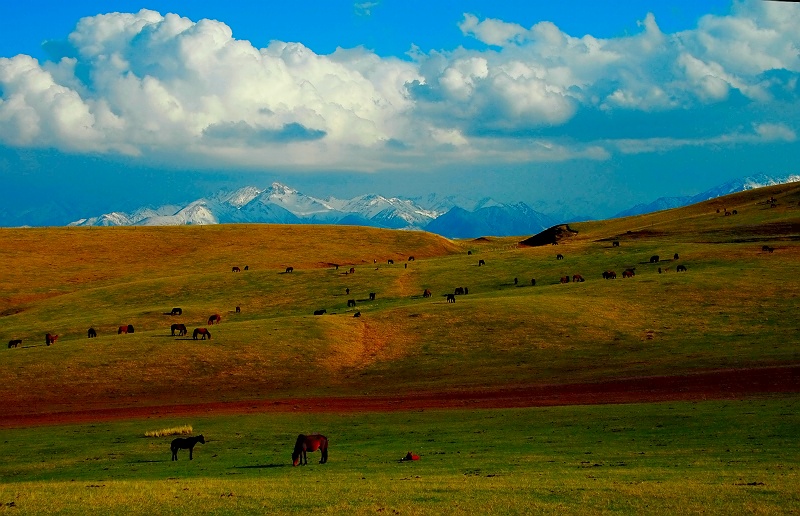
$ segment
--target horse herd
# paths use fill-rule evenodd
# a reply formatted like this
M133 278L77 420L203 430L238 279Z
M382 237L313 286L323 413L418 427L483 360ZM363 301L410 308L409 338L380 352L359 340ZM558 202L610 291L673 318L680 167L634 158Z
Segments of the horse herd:
M321 454L320 464L327 464L328 456L328 440L326 436L319 434L299 434L296 440L291 456L293 466L304 465L308 465L307 453L319 450ZM196 436L175 439L170 443L171 457L172 462L178 460L178 451L181 449L189 449L189 459L193 461L193 449L198 443L203 444L206 442L204 436L201 434Z

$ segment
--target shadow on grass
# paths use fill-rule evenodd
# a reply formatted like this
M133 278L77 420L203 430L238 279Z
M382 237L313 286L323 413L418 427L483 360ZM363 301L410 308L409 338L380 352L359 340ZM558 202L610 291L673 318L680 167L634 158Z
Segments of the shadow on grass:
M165 459L163 460L138 460L130 461L129 464L136 464L155 463L162 463L169 462L169 461Z
M234 469L262 469L277 468L288 467L288 464L267 464L266 465L262 465L240 466L235 466Z

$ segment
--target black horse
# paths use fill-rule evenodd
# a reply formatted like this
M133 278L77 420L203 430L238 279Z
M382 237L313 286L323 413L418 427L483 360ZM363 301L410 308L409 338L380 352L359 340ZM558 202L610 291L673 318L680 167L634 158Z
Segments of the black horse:
M189 449L190 457L191 461L193 458L193 448L198 443L205 444L204 436L202 434L197 436L185 438L176 438L171 443L172 460L177 462L177 453L179 449Z
M95 329L92 327L90 328L89 328L87 333L88 337L86 338L95 338L97 337L97 333Z
M182 315L182 310L183 309L175 307L177 308L173 308L170 314L171 315Z

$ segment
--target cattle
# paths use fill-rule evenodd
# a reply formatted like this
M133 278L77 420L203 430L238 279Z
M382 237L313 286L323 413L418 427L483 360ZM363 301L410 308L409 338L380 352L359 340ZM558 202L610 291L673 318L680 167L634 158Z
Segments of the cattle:
M376 293L372 292L374 293L369 293L369 299L370 301L374 301L376 298Z
M325 309L320 309L322 310L315 310L314 313L315 316L320 316L327 313Z
M455 295L453 294L446 294L446 301L449 303L455 303Z
M678 265L676 268L676 272L686 272L687 270L686 266L684 265Z
M768 247L768 251L769 253L773 253L775 249L771 247Z
M564 258L565 257L561 254L557 254L556 257L557 260L563 260Z
M425 289L423 293L423 297L425 298L429 298L432 297L432 293L430 289Z
M575 274L574 276L573 274L572 281L575 282L583 282L586 280L579 274Z
M393 259L389 259L387 262L387 264L391 265L395 264L394 263Z
M292 273L294 269L290 266L285 269L285 273Z
M232 266L232 272L236 272L236 273L240 272L240 268L238 266L234 266L233 268Z
M657 255L653 255L652 257L651 255L649 262L652 263L658 263L659 261L659 256Z
M182 315L182 310L183 309L175 307L177 308L173 308L170 314L170 315L174 316L175 315Z
M464 288L462 287L456 287L454 291L454 295L464 295Z
M22 344L22 339L13 339L8 342L8 347L9 349L13 347L16 348L20 345Z
M92 327L88 329L87 334L87 338L95 338L97 337L97 333L96 330Z
M771 248L769 246L765 245L763 245L761 249L763 251L767 251Z
M481 259L479 259L478 266L486 265L485 264L485 260Z
M356 303L354 299L351 299L347 301L347 306L350 307L355 307L356 305Z
M619 241L613 241L612 243L612 247L619 247L620 243Z

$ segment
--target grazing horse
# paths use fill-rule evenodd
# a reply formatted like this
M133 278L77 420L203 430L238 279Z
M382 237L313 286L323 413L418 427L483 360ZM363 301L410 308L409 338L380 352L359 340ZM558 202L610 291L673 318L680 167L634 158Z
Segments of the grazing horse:
M237 273L241 271L239 267L238 266L234 266L233 268L232 266L232 272L237 272Z
M123 325L118 328L118 335L121 334L127 334L129 330L129 326L127 325Z
M455 295L453 294L446 294L446 301L449 303L455 303Z
M570 279L569 276L565 276L560 278L560 283L565 284L565 283L569 283Z
M408 260L409 262L411 261L415 261L415 257L413 256L409 256Z
M352 266L349 270L349 273L352 274L355 272L355 268L353 267Z
M659 262L659 256L657 255L652 255L650 259L650 263L655 263Z
M46 345L49 346L52 344L54 344L57 339L58 339L59 335L55 335L48 333L46 335Z
M356 305L356 303L354 299L351 299L347 301L347 306L350 307L355 307Z
M218 314L212 314L208 319L207 324L212 325L216 323L217 324L221 323L221 316Z
M686 272L687 270L686 266L684 265L678 265L676 268L676 272Z
M612 243L612 247L619 247L620 243L619 241L613 241Z
M177 453L179 449L188 449L190 454L190 460L193 460L193 448L198 443L205 444L204 436L202 434L197 436L185 438L177 438L172 441L170 446L172 454L172 461L177 461Z
M387 264L394 264L394 260L392 259L388 259Z
M328 439L324 436L320 434L314 434L308 435L300 434L297 438L294 449L292 453L292 460L293 466L302 465L307 465L307 452L312 452L320 450L321 454L320 464L325 464L328 459Z
M358 311L354 313L353 317L361 317L361 313L362 312Z
M373 293L369 293L369 299L370 301L374 301L376 298L376 293L372 292Z
M133 325L129 324L127 327L127 333L135 333Z
M605 271L604 273L603 271L602 277L605 279L616 279L617 276L615 272L613 271Z
M8 347L9 349L13 347L16 348L17 348L17 346L22 344L22 339L13 339L8 342Z
M210 341L212 337L210 332L205 328L196 328L193 332L193 338L194 340L198 340L198 335L202 336L200 340L206 340L206 335Z
M423 297L425 298L429 298L432 297L432 291L429 289L425 289L423 293Z
M175 337L175 332L178 331L178 335L180 336L187 335L188 330L184 324L172 324L171 327L171 335Z
M95 329L92 326L90 329L89 327L87 334L87 338L95 338L97 337L97 333Z
M182 315L182 310L183 309L175 307L177 308L173 308L170 314L170 315L174 316L175 315Z
M583 282L586 280L579 274L575 274L574 276L573 274L572 281L575 282Z
M249 270L249 266L246 265L244 268L245 271L248 271Z
M565 257L561 254L557 254L556 258L558 259L556 260L563 260L564 258Z
M485 264L485 260L481 259L479 259L478 266L486 265Z
M632 278L635 274L635 270L631 268L629 268L624 271L622 275L624 279L625 278Z
M294 269L290 266L291 267L287 267L285 270L286 273L292 273Z
M454 291L454 295L464 295L464 287L456 287Z
M314 315L317 316L323 315L323 314L327 313L325 308L320 310L318 310L314 311Z

